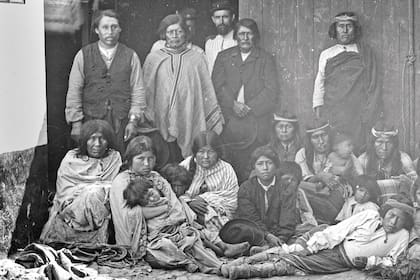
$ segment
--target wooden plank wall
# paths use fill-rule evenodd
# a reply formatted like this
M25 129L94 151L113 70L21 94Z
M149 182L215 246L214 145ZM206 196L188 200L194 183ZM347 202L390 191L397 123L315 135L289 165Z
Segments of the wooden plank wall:
M280 107L294 110L299 116L303 123L313 117L311 105L313 87L320 52L334 43L328 36L328 28L334 15L340 12L350 10L358 13L363 30L363 39L375 48L383 80L383 92L387 119L391 119L400 129L402 147L408 151L407 126L408 122L407 75L406 58L408 51L409 0L239 0L239 12L240 18L249 17L255 19L262 34L262 47L276 56L282 94ZM415 53L419 53L420 31L420 1L416 0L414 5L415 23ZM415 63L416 71L416 92L420 87L420 69L418 59ZM416 120L416 138L418 143L420 128L420 121L417 115ZM420 110L420 95L416 100L415 108Z
M116 0L116 9L121 16L121 24L123 31L120 40L135 50L143 63L151 47L155 41L159 39L157 34L157 30L160 22L166 15L171 14L181 10L186 7L191 7L196 9L197 13L197 27L195 39L198 39L195 43L204 48L205 37L216 33L215 27L211 20L210 12L212 4L215 0ZM238 6L238 0L229 0L235 10Z

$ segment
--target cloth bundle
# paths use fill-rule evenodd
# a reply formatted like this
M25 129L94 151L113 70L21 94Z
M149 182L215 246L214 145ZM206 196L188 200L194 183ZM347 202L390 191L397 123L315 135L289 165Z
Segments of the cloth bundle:
M75 259L72 254L68 249L63 249L56 251L52 248L46 245L33 243L25 247L24 251L19 254L15 260L15 262L28 269L38 268L37 272L45 276L50 280L62 280L77 279L97 275L97 271L81 268L73 264L71 261Z

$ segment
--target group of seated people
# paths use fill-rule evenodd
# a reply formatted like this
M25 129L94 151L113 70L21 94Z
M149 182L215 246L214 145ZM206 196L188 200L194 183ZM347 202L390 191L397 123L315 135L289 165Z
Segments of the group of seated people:
M410 244L416 245L416 227L414 223L420 199L420 187L415 166L409 155L399 150L398 131L381 120L371 130L370 139L363 153L356 157L351 137L334 132L327 121L317 120L307 126L303 146L299 134L299 124L296 116L284 111L273 115L271 142L256 149L251 155L249 178L239 185L234 169L224 157L224 145L214 131L203 131L194 137L192 148L193 154L181 162L169 163L156 171L157 148L152 139L144 135L135 136L128 144L122 158L116 147L115 134L111 126L104 120L90 120L83 124L78 148L68 151L58 170L56 193L48 221L43 230L40 240L47 244L57 241L102 244L115 239L116 244L129 247L136 258L142 258L155 268L173 269L178 268L222 275L230 279L316 273L334 273L356 268L369 268L381 265L393 265ZM226 263L221 258L236 259Z

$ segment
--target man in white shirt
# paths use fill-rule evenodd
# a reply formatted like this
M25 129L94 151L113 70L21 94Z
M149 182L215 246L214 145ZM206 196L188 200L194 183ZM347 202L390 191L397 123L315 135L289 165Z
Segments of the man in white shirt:
M259 277L263 278L277 276L290 275L338 273L354 268L369 269L381 266L391 266L395 264L398 256L407 248L409 240L409 232L413 226L413 219L414 209L408 199L402 196L397 196L388 200L382 207L380 212L370 209L363 211L339 223L309 235L307 240L291 245L283 245L283 247L274 247L251 257L238 259L221 267L221 273L230 279Z
M361 36L361 27L355 12L343 12L336 15L329 29L329 36L336 41L335 45L325 50L320 54L318 72L315 80L313 96L313 108L317 115L329 120L331 125L340 132L350 135L356 140L355 145L357 149L365 143L367 129L373 125L382 108L382 99L380 89L378 73L375 56L371 48L359 40Z
M221 0L213 3L211 12L212 16L212 20L217 30L217 35L210 36L206 41L205 46L205 52L209 68L210 75L212 73L215 61L218 54L221 51L237 45L236 41L233 37L233 25L235 18L234 11L229 1Z

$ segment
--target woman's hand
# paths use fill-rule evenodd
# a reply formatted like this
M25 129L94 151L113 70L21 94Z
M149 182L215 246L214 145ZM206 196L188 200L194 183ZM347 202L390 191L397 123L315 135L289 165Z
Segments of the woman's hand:
M265 238L268 243L270 246L271 247L281 246L283 243L283 241L281 239L270 233L268 233Z
M198 196L192 200L188 203L189 207L196 213L203 216L208 212L207 206L208 204L204 199L199 196Z

